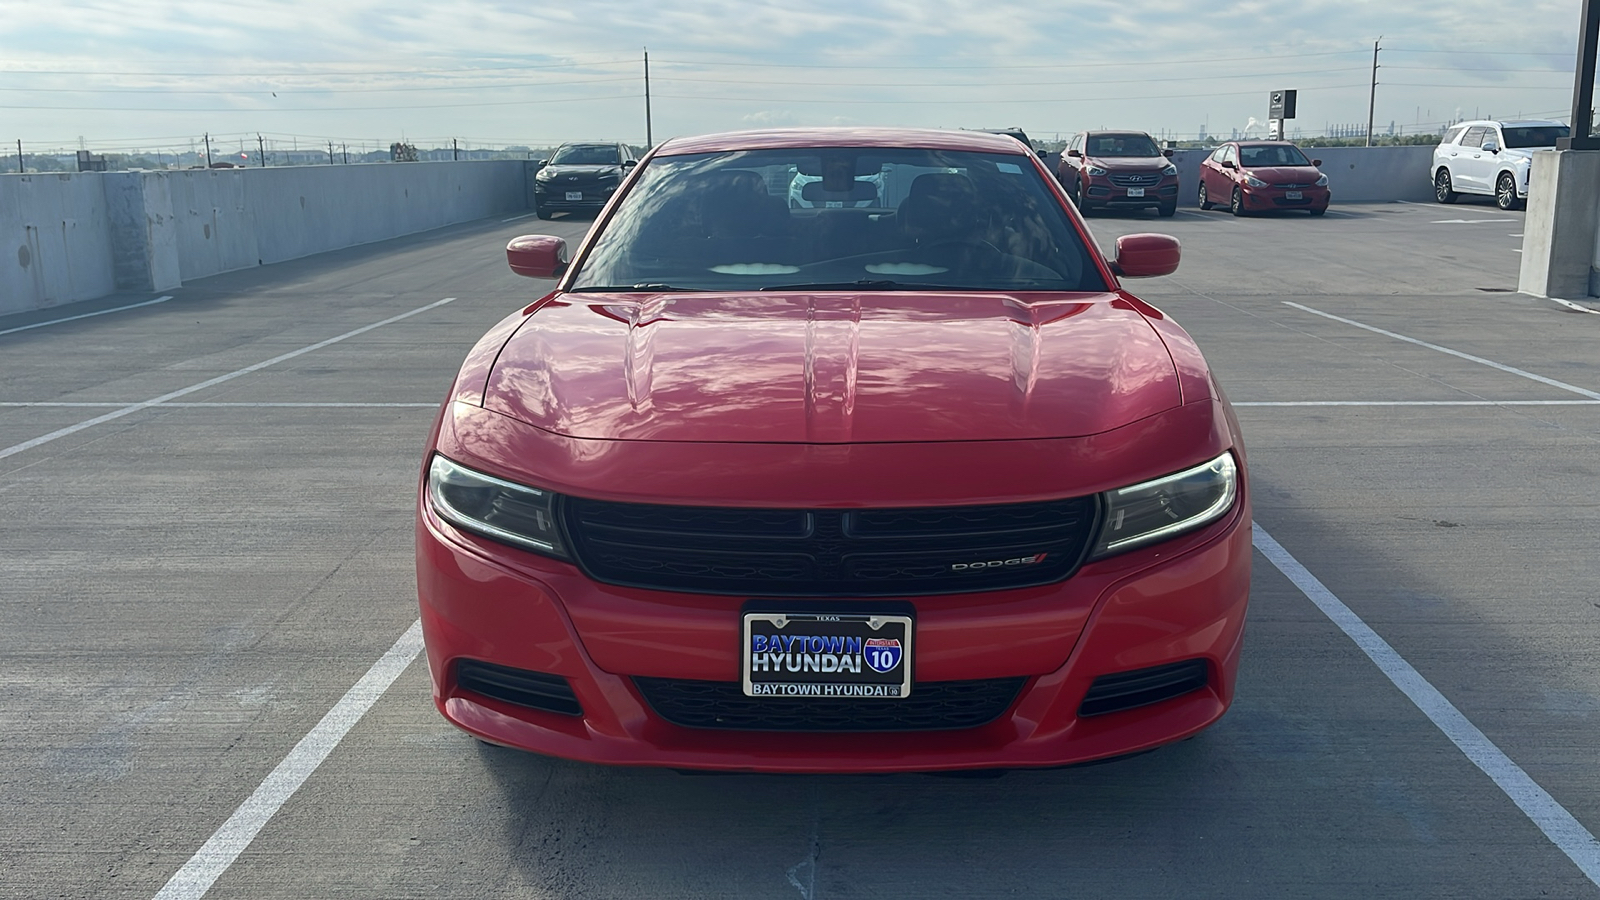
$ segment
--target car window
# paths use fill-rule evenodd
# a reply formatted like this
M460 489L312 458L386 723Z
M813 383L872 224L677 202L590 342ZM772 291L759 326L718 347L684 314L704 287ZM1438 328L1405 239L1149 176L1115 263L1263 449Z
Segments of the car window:
M1236 145L1230 144L1225 146L1225 150L1224 161L1231 161L1237 163L1238 158Z
M1225 156L1228 148L1226 144L1219 147L1210 155L1210 159L1216 162L1220 163Z
M1299 149L1291 145L1269 145L1265 146L1246 146L1240 148L1242 165L1246 167L1302 166L1309 166L1310 162Z
M1107 287L1064 207L1031 163L1016 155L892 148L798 148L657 157L648 162L582 260L572 282L574 290L628 289L638 284L699 290L747 290L804 284L816 289L886 289L895 284L973 289L1101 291Z
M1481 126L1474 126L1469 129L1463 137L1461 141L1462 146L1474 149L1479 148L1488 131L1487 127Z
M1085 155L1093 157L1154 157L1162 155L1159 149L1151 138L1143 134L1096 134L1088 137Z
M1503 127L1504 141L1503 146L1507 148L1521 148L1554 147L1556 139L1570 136L1570 127L1563 125L1554 126L1537 126Z
M1441 141L1442 144L1456 144L1467 129L1465 125L1452 128L1445 137Z
M551 165L619 165L620 161L617 145L569 145L559 148L550 162Z

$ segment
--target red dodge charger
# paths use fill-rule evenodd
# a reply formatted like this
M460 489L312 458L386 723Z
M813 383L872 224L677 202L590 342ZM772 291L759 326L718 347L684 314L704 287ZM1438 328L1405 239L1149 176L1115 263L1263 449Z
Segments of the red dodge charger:
M514 272L557 279L554 290L501 321L470 351L432 430L418 490L418 587L435 703L450 722L488 742L597 763L776 772L872 772L1058 766L1134 753L1187 737L1215 722L1231 703L1248 598L1251 542L1245 455L1236 418L1191 337L1166 315L1122 289L1119 278L1169 274L1178 265L1178 241L1158 234L1121 237L1108 261L1048 172L1013 139L980 133L875 129L820 129L738 133L668 141L640 162L574 253L556 236L520 236L506 248ZM786 199L799 182L810 205L793 209Z

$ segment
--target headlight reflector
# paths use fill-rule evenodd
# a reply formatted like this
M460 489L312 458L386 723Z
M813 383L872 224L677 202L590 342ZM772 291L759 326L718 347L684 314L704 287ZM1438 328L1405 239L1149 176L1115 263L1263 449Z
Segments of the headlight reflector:
M1103 176L1108 174L1108 170L1099 166L1093 165L1092 164L1086 167L1086 173L1091 176Z
M1166 539L1203 526L1220 518L1231 509L1238 492L1238 469L1231 452L1226 452L1210 461L1173 474L1103 494L1107 516L1091 558L1100 558Z
M1178 174L1178 169L1176 165L1169 162L1164 167L1162 171L1163 176L1172 176Z
M1315 186L1322 187L1328 185L1329 181L1326 174L1321 174L1315 183Z
M1247 174L1245 180L1248 185L1254 187L1263 187L1268 186L1266 182L1252 175Z
M553 509L554 494L493 477L467 468L436 454L430 463L427 495L431 506L440 517L466 530L488 538L563 559L568 558Z

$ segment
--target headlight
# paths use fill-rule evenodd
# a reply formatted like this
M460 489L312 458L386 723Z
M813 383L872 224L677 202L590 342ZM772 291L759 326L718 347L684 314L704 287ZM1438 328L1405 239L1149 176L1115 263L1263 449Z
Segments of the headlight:
M1254 187L1264 187L1268 184L1252 175L1247 174L1245 178L1247 185Z
M1168 162L1162 170L1162 176L1172 176L1178 174L1178 170L1175 164Z
M551 180L554 176L554 171L549 167L538 169L534 179L541 181L546 181Z
M1315 186L1324 187L1328 185L1328 178L1325 174L1321 174L1315 182Z
M1086 169L1086 173L1092 176L1104 176L1109 172L1104 168L1090 164Z
M1106 513L1105 524L1090 558L1100 558L1173 537L1201 527L1222 517L1232 506L1237 495L1238 469L1230 451L1210 461L1183 471L1104 494Z
M466 530L488 538L563 559L568 558L552 506L557 495L476 472L435 454L429 467L428 496L431 506L440 517Z

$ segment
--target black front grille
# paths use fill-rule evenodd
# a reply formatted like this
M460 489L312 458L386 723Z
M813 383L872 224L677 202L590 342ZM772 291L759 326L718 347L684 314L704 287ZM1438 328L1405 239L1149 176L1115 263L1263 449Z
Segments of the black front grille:
M889 700L858 700L745 696L739 683L634 677L634 682L650 705L660 716L676 725L693 728L759 731L815 732L883 732L953 730L978 727L996 719L1009 708L1024 684L1025 678L915 683L908 698Z
M673 591L754 596L870 597L989 591L1050 583L1070 576L1082 560L1097 519L1097 499L1090 497L1025 504L937 508L836 510L708 508L626 504L567 497L562 510L576 559L590 576L604 583Z
M568 681L561 676L501 666L475 660L463 659L456 663L457 682L462 689L515 705L572 716L582 716L582 709Z
M1205 687L1208 681L1208 665L1201 658L1167 665L1101 676L1094 681L1079 709L1078 716L1085 717L1100 715L1132 709L1164 701Z
M1134 173L1122 174L1114 173L1109 176L1109 180L1115 185L1123 187L1153 186L1160 182L1162 176L1158 173Z

